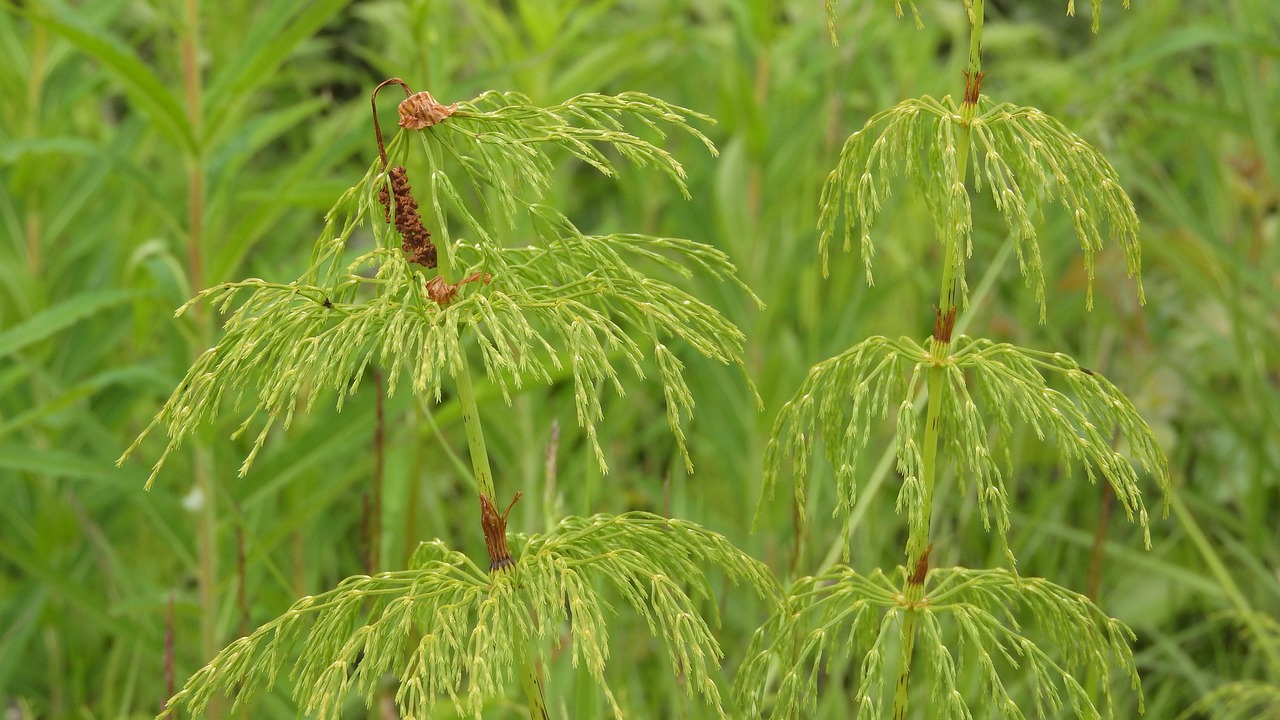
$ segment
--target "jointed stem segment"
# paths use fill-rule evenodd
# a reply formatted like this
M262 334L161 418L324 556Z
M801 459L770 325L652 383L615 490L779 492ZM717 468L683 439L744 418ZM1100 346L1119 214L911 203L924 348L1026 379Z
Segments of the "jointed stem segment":
M929 339L930 353L936 362L927 371L928 404L922 458L923 510L924 524L910 528L907 547L908 561L915 570L906 589L909 594L922 594L924 570L928 568L928 556L932 548L929 536L940 439L939 424L945 394L951 391L947 384L947 371L942 361L950 355L957 306L958 280L965 257L961 236L941 238L946 249L933 338ZM972 28L968 68L964 73L966 80L960 123L956 177L951 180L964 186L967 179L971 127L977 108L984 73L981 69L981 39L984 11L983 0L965 0ZM893 720L905 720L908 710L910 675L919 611L915 606L920 597L910 597L904 611L899 671L895 686ZM950 227L959 227L958 218L953 218Z

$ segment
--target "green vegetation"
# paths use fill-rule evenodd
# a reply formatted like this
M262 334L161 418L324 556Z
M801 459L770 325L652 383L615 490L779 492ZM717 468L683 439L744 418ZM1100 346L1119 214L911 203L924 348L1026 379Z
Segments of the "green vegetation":
M858 458L870 438L870 426L897 405L894 457L901 481L896 510L907 517L906 563L891 581L878 567L867 577L844 565L795 582L784 604L755 636L737 683L747 714L800 718L814 713L820 671L836 660L858 678L851 704L858 718L910 718L922 683L929 687L926 715L945 718L994 717L1114 717L1110 675L1120 674L1141 694L1129 627L1106 616L1089 598L1040 578L1023 578L1014 570L973 570L963 567L930 568L933 520L954 508L934 501L942 480L974 488L982 521L1014 566L1008 543L1014 461L1006 449L1002 468L990 440L1014 437L1016 420L1055 444L1064 462L1079 462L1091 483L1101 476L1128 516L1147 529L1148 519L1134 463L1153 475L1166 496L1170 490L1167 464L1148 425L1118 388L1068 357L953 333L961 309L969 307L965 268L973 254L973 198L985 188L1003 217L1022 275L1033 288L1042 323L1047 312L1038 228L1032 217L1050 195L1058 195L1085 251L1086 305L1091 305L1095 255L1103 250L1101 226L1119 235L1128 272L1136 278L1140 264L1137 218L1109 163L1079 137L1040 110L993 102L981 93L985 0L965 2L971 34L962 100L911 99L873 117L848 139L822 193L821 245L859 228L862 254L871 283L872 225L892 187L884 176L907 175L932 215L943 258L933 332L924 342L875 336L812 368L795 397L782 407L765 457L766 493L779 473L783 455L791 454L797 504L803 506L811 458L819 441L836 473L838 518L854 511ZM767 703L771 668L781 677L772 707ZM1116 439L1125 442L1132 459L1110 447ZM917 400L927 403L922 418L916 415ZM1070 395L1050 387L1057 381Z
M712 0L706 2L0 2L0 703L17 717L148 717L223 649L278 631L280 659L274 684L256 675L238 715L295 718L313 688L343 716L382 716L399 691L442 696L433 716L528 717L528 699L539 694L552 717L746 717L750 693L728 693L744 669L763 668L761 708L780 708L790 687L807 718L848 718L870 643L827 641L858 652L784 684L782 669L749 647L760 627L807 633L847 585L867 599L856 634L883 634L886 715L893 700L902 623L879 624L929 544L930 591L997 633L1025 602L1062 603L1053 623L1025 625L989 651L1028 652L1017 672L1001 668L1002 688L1034 716L1037 669L1078 664L1077 684L1096 703L1113 683L1114 715L1252 717L1276 711L1280 656L1280 8L1271 0L1146 0L1125 11L1119 4L986 2L981 114L1003 120L1035 108L1098 152L1062 172L1114 171L1114 184L1061 184L1041 198L1034 181L1008 188L1018 203L998 202L1009 177L1027 178L1045 155L1014 160L1015 125L987 124L1011 174L974 154L982 188L929 199L929 173L893 180L906 171L904 146L889 144L874 203L823 200L824 181L856 148L840 150L854 131L909 122L920 137L951 131L945 99L961 97L971 31L962 0L835 4L834 47L820 3ZM898 515L901 404L928 351L941 273L959 271L952 388L988 378L1039 379L1081 413L1051 420L990 384L973 396L984 412L1005 413L968 426L961 402L950 427L988 441L988 453L941 436L933 513ZM520 141L493 146L491 164L457 136L408 131L387 141L393 162L402 158L451 282L482 272L445 307L424 295L394 227L383 222L367 93L386 77L402 77L460 112L505 117L492 131ZM439 647L472 671L466 687L445 666L422 676L423 689L392 683L381 671L413 664L413 647L388 647L373 660L355 644L331 644L323 660L285 645L343 617L325 617L322 600L381 592L361 622L399 624L415 577L448 577L453 629L507 602L536 609L523 626L506 614L482 670L468 647ZM584 95L696 131L653 134L641 117L623 127L648 153L589 149L540 111ZM273 349L222 370L229 384L220 398L184 377L215 345L245 341L250 317L275 312L287 324ZM501 503L525 493L509 510L512 574L485 572L486 537L477 521L485 472L472 452L480 419L487 459ZM397 371L415 358L397 340L371 346L355 340L394 325L411 306L432 311L442 330L427 372ZM816 417L783 408L805 383L879 368L865 406L831 404ZM962 648L953 618L920 613L910 717L930 703L930 647ZM1119 393L1133 403L1108 423L1095 422L1088 448L1069 467L1060 440ZM776 615L764 568L814 604L795 618ZM776 422L857 441L769 448ZM975 716L992 687L957 649L960 686ZM823 258L823 228L857 252L871 231L876 285L854 254ZM1169 516L1144 463L1167 456L1173 489ZM464 316L493 318L491 344L457 340ZM611 316L610 335L556 332L557 322ZM314 350L298 342L312 327L349 327L352 333ZM802 496L779 491L757 507L766 479L807 478ZM231 712L229 674L209 697L209 715ZM120 469L113 462L164 407L161 421ZM968 261L944 253L942 237L965 237ZM547 139L547 154L520 165L526 141ZM631 537L635 563L598 544ZM1082 225L1061 206L1111 210ZM475 377L470 393L454 385L460 358ZM613 300L658 303L663 312L626 311ZM553 362L566 347L584 348L584 364ZM551 110L580 129L593 111ZM1131 655L1143 692L1129 690L1123 670ZM1143 306L1130 275L1141 246ZM396 103L383 91L377 105L385 125ZM1115 193L1126 192L1140 222L1135 228ZM149 493L147 469L171 450ZM1102 634L1087 642L1074 633L1091 622Z

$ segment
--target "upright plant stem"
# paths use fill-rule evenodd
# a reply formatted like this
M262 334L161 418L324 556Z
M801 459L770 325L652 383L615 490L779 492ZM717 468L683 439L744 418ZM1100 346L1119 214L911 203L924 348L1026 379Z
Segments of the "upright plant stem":
M454 373L463 423L473 470L477 484L478 492L496 502L496 497L492 472L487 453L487 449L469 369L464 359ZM452 265L452 249L447 241L438 244L438 274L447 281L453 281L456 273Z
M40 123L40 102L47 70L46 65L48 45L48 29L42 25L36 25L33 29L34 36L27 102L30 112L27 129L28 137L34 138L38 136ZM28 271L31 277L39 277L42 269L41 251L41 216L39 210L39 193L33 186L28 195L24 233L26 237Z
M947 371L943 363L950 353L955 316L960 265L964 260L964 249L960 247L961 237L957 233L944 238L944 264L934 333L930 340L930 351L935 363L927 372L928 404L922 451L921 480L924 490L922 499L924 524L911 526L907 547L909 567L913 568L902 600L903 614L898 675L895 685L893 720L906 720L910 690L910 674L924 581L928 568L932 506L938 462L940 415L945 396L950 390L947 384ZM980 55L984 8L982 0L964 0L972 26L970 49L957 150L957 182L966 183L971 127L976 110L982 76ZM949 218L951 228L958 227L962 218Z
M199 567L198 588L201 612L201 647L203 656L211 658L218 648L216 625L217 536L218 516L212 452L207 448L197 446L194 451L194 469L197 489L203 501L197 523ZM188 123L198 144L202 142L202 80L198 62L198 46L200 34L199 0L184 0L184 32L181 41L184 99ZM187 262L192 293L204 287L203 252L203 218L205 194L202 150L199 146L188 158L187 208L188 212ZM212 329L210 314L198 307L194 316L197 327L195 353L210 344ZM211 716L219 715L217 708L211 708Z
M494 484L469 369L464 362L455 376L462 413L463 422L479 493L494 499ZM547 720L548 716L546 708L545 695L535 662L528 648L528 640L517 637L516 671L520 676L527 703L531 720ZM442 269L446 263L442 260L440 264Z
M496 502L493 476L487 453L487 449L469 368L463 360L454 374L468 448L479 493ZM516 666L526 698L530 720L548 720L544 691L535 660L529 650L527 639L517 639ZM438 244L438 274L447 281L456 281L455 270L452 265L452 249L446 241Z
M549 715L547 710L541 681L527 641L517 642L517 671L520 675L522 687L527 699L530 720L549 720Z
M491 498L496 498L492 473L487 454L487 450L469 370L464 361L455 374L459 402L461 409L463 423L473 470L477 482L478 492Z

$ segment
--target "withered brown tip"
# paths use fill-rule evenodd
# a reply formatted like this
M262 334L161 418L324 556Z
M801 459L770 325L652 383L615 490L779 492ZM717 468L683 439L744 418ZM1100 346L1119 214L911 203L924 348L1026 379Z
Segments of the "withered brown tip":
M399 104L399 125L404 128L412 130L420 130L438 123L452 115L459 108L457 103L445 105L434 99L428 91L421 91L411 95Z

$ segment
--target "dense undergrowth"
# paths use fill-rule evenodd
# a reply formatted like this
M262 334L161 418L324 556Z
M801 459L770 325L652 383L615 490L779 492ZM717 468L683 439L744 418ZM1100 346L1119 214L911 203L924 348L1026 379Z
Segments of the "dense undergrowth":
M242 277L295 278L305 269L323 211L370 166L367 90L394 74L450 103L492 88L516 89L543 105L583 92L641 90L717 118L705 131L722 153L712 160L694 138L672 135L662 144L684 163L693 200L653 172L604 180L578 163L562 162L544 199L592 235L623 232L700 239L724 250L766 306L761 310L731 284L682 282L745 330L745 359L765 409L734 371L678 348L697 409L684 431L695 473L688 473L657 388L623 377L626 398L606 398L597 433L611 472L605 475L576 416L572 377L514 390L509 409L498 386L476 387L487 428L494 471L535 492L513 507L512 527L547 532L561 516L640 510L681 517L721 533L784 580L834 566L849 540L849 567L862 573L899 564L906 531L896 519L891 427L876 427L858 462L859 492L849 511L833 519L833 484L812 483L802 512L781 495L755 518L765 448L775 416L814 364L873 334L923 336L932 325L938 258L928 214L907 192L888 197L871 288L858 262L834 263L822 282L816 218L820 188L848 134L903 97L953 93L966 57L967 28L959 2L922 1L923 29L873 3L844 3L832 48L819 2L364 2L171 4L110 0L72 9L59 2L4 3L0 19L0 551L0 703L19 717L152 717L181 682L233 639L353 573L405 567L419 541L439 537L476 559L485 549L474 515L458 405L427 406L402 392L383 402L372 372L339 415L328 398L269 437L247 476L236 476L254 435L229 441L239 415L200 431L168 459L165 481L143 494L147 463L112 464L220 331L212 312L171 313L199 289ZM1099 487L1065 478L1055 455L1028 431L1013 438L1016 500L1007 537L1020 569L1088 595L1134 631L1148 717L1173 717L1227 681L1280 683L1273 619L1280 610L1280 387L1280 278L1280 39L1280 7L1269 0L1146 0L1125 13L1108 5L1102 34L1039 3L989 2L986 61L999 67L982 90L1051 112L1110 159L1142 218L1144 308L1139 308L1116 243L1097 257L1094 310L1086 314L1086 269L1076 242L1042 242L1048 317L1024 288L997 209L975 203L974 243L987 251L968 271L976 335L1067 353L1123 388L1158 435L1178 489L1169 519L1152 518L1151 552ZM638 717L701 717L641 619L623 614L611 621L611 641L629 660L604 670L617 702ZM1000 567L1004 556L984 540L982 507L969 495L939 499L960 510L934 521L934 566ZM731 680L768 608L725 582L717 639L726 655L721 680ZM568 652L552 656L546 695L576 718L602 715L607 703ZM294 717L287 686L257 699L252 717ZM828 686L814 717L845 717L846 700ZM1042 239L1071 235L1069 221L1048 212ZM518 717L524 712L514 691L485 715ZM152 438L138 452L158 458L165 439ZM1247 718L1251 710L1224 702L1206 704Z

